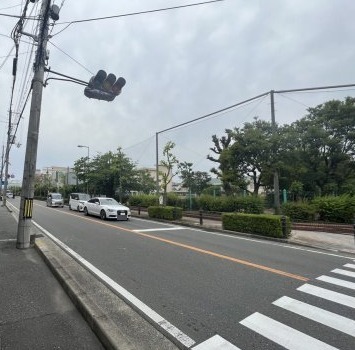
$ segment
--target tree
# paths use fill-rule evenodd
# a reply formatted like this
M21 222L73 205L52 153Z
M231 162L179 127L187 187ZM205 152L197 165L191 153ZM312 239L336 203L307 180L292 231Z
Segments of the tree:
M270 122L263 121L256 119L251 123L245 123L243 128L235 128L232 133L232 138L234 142L229 148L223 151L221 158L222 163L225 169L229 169L230 174L228 175L232 184L237 188L248 190L247 186L249 181L253 184L253 194L257 195L261 186L271 186L273 170L277 165L277 152L275 152L275 146L279 139L279 135L274 130Z
M178 171L174 172L174 166L179 164L179 162L175 155L172 152L175 146L175 143L171 141L168 141L163 150L163 156L166 158L162 160L161 159L160 164L164 169L163 171L160 171L161 180L163 192L163 205L166 205L167 201L167 188L170 183L171 182L173 177L178 173Z
M290 151L299 159L298 165L307 170L302 173L301 181L304 185L305 190L315 192L318 190L323 194L339 194L351 184L355 174L355 98L347 97L345 101L333 100L317 106L318 107L308 109L309 114L291 125L294 131L294 134L298 134L297 142Z
M225 129L226 136L222 136L220 139L215 135L212 136L212 140L215 146L209 149L215 154L218 155L218 158L210 155L207 156L207 159L211 161L219 164L217 168L213 167L210 171L216 175L222 182L224 191L228 194L232 192L232 187L231 182L232 180L230 176L231 173L230 170L225 162L222 162L221 156L224 150L228 149L231 143L232 139L232 129Z
M199 195L207 188L210 186L211 176L206 172L197 171L193 173L193 179L192 183L191 188L193 192Z
M135 189L139 192L141 193L148 194L152 193L156 188L156 184L155 181L150 174L148 170L138 170L136 176L136 183L137 185Z
M81 158L74 163L74 170L79 181L87 180L89 187L89 192L95 194L102 194L113 197L117 194L121 202L125 196L127 196L130 191L137 188L137 171L133 162L118 148L116 154L110 151L104 154L99 154L88 162L87 163L87 158Z
M192 167L192 163L185 162L178 164L178 168L180 173L180 177L183 181L182 186L186 188L188 188L189 194L189 207L191 211L192 205L191 197L192 191L193 174Z
M183 162L178 165L180 176L182 180L182 186L189 189L191 193L194 193L200 195L202 191L206 188L210 186L209 183L211 181L211 177L207 172L195 171L192 170L193 163Z

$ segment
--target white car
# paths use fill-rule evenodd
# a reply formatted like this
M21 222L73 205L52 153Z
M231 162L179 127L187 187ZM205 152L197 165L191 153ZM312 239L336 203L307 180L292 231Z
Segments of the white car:
M76 210L80 212L82 212L84 209L85 204L90 198L90 196L88 194L84 193L71 193L69 197L69 210Z
M109 219L124 220L128 220L131 216L131 212L129 208L116 201L115 199L106 197L94 197L84 203L84 215L92 215L99 216L102 220Z

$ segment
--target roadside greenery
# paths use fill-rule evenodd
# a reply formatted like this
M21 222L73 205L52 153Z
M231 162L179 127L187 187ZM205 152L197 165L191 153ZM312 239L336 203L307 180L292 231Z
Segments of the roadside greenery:
M290 125L273 125L256 117L252 122L246 123L241 127L225 130L225 136L212 135L213 146L209 149L212 153L206 157L216 165L210 171L222 181L222 186L211 186L209 173L194 170L193 163L179 160L174 153L175 143L171 141L167 142L163 150L163 158L159 163L160 192L157 196L156 181L147 170L138 170L133 162L118 148L116 152L110 152L99 154L92 158L84 157L77 160L74 165L74 170L78 179L78 184L74 186L64 185L59 189L51 183L49 177L44 175L36 179L35 188L35 196L43 198L49 191L60 191L66 199L70 192L86 192L87 187L91 195L98 195L102 194L113 197L132 206L154 207L159 205L161 192L164 206L177 207L186 210L198 210L227 213L262 214L268 206L269 197L273 197L274 173L278 171L281 202L288 201L282 205L282 214L294 220L317 220L344 223L351 223L355 215L355 98L348 97L343 101L331 100L313 108L309 108L306 115ZM175 175L180 177L183 196L167 191Z
M210 148L218 157L207 156L210 160L219 164L218 169L214 168L210 170L219 176L223 184L226 194L238 193L241 189L257 195L262 187L268 191L273 190L273 173L276 169L279 174L280 188L289 191L295 199L310 198L327 195L355 194L355 98L347 97L344 101L334 100L326 102L314 108L309 108L307 115L290 125L277 125L274 133L270 122L262 121L257 118L251 123L245 123L242 128L226 129L226 135L218 139L216 135L211 136L215 147ZM252 190L248 187L248 183L252 184Z
M291 223L289 217L283 217L279 215L265 215L245 214L238 213L234 214L222 214L222 224L224 229L227 230L261 235L265 236L281 238L285 238L289 236L291 232Z

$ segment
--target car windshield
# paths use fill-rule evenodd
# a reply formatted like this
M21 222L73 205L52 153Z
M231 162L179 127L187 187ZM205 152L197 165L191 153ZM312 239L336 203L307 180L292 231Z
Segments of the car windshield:
M62 198L61 194L52 194L52 198L55 199L62 199Z
M78 195L79 199L79 200L83 200L88 201L90 198L91 197L87 194L80 194Z
M111 198L102 198L104 199L100 199L101 206L102 205L119 205L119 204L115 199Z

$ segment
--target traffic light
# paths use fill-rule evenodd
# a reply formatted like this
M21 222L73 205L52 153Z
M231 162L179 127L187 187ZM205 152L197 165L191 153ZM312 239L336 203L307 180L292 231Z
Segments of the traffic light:
M85 87L84 92L85 96L96 99L108 101L112 101L120 94L123 87L126 83L125 79L121 77L116 80L116 76L112 73L108 74L103 70L99 70L95 76L91 78L87 87Z

